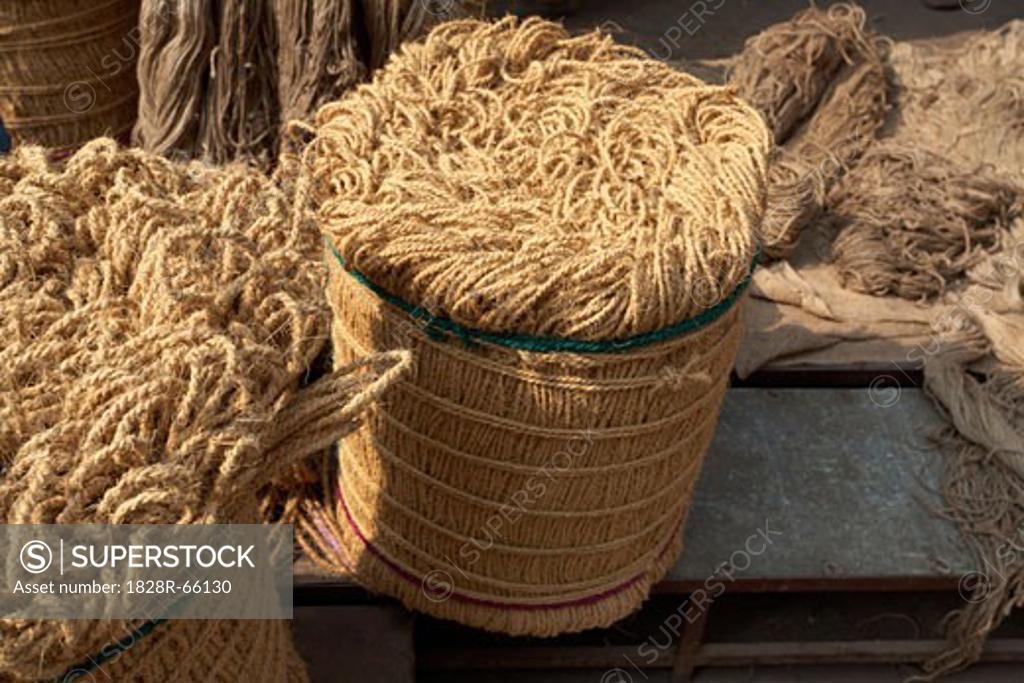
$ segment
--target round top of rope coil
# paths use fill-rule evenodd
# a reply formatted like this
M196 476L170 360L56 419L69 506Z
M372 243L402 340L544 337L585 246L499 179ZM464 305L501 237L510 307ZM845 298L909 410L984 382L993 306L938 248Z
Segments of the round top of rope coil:
M693 318L729 299L749 274L763 211L770 135L761 118L728 88L708 85L597 32L572 38L561 26L544 20L507 18L498 22L458 21L436 27L423 42L405 46L367 85L318 111L316 144L308 151L309 187L319 226L350 268L401 300L455 324L490 333L592 341L623 339L658 331Z

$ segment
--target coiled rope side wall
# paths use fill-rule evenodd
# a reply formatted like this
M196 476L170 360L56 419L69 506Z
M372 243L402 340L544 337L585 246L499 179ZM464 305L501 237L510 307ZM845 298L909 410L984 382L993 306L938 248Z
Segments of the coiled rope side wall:
M755 254L755 230L762 216L770 135L761 118L725 88L711 87L597 34L573 38L552 22L507 19L497 23L455 22L436 28L422 44L406 45L366 88L320 110L316 142L307 149L299 203L314 212L326 239L335 363L386 349L411 348L415 367L340 448L338 477L328 506L311 508L304 529L317 538L317 558L426 613L505 633L547 635L608 625L636 608L678 555L692 488L714 428L739 340L738 303Z
M135 68L139 37L138 26L139 0L97 0L85 3L75 0L18 0L0 5L0 116L17 144L39 144L61 151L69 151L100 135L126 137L135 121L138 93Z

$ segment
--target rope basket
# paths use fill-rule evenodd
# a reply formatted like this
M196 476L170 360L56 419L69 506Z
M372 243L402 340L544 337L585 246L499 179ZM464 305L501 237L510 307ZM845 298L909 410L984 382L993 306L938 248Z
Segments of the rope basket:
M41 145L58 150L71 150L94 138L106 135L122 137L128 134L135 119L138 91L135 74L135 64L138 48L138 22L139 0L102 0L86 3L69 0L31 0L5 3L0 10L0 115L17 143Z
M307 151L299 201L315 214L326 240L335 363L388 349L411 348L415 367L339 448L338 475L328 504L309 508L305 529L315 559L429 614L509 634L549 635L608 625L636 608L679 554L688 501L714 427L739 341L738 304L749 279L763 206L769 134L759 116L724 88L711 87L597 34L572 38L556 23L507 19L493 24L463 20L438 27L420 44L405 47L370 85L319 111L316 142Z

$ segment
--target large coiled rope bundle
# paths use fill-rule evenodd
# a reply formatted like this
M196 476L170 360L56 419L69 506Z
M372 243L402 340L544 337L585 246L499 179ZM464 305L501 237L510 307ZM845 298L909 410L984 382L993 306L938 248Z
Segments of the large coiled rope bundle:
M501 632L547 635L609 624L637 607L679 553L689 496L715 425L739 337L737 310L756 252L755 231L762 217L770 134L760 117L726 88L709 86L597 33L571 38L560 26L545 21L453 22L435 29L423 43L404 47L369 85L320 111L300 190L327 240L336 363L377 351L410 347L415 367L341 449L333 506L311 511L307 531L318 538L318 558L422 611Z

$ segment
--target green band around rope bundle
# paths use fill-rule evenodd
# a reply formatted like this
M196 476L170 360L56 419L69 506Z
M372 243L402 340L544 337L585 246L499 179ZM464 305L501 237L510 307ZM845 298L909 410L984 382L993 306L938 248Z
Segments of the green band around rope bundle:
M421 306L415 306L394 295L370 280L359 271L347 269L345 260L331 240L327 239L327 245L343 269L383 300L424 323L426 332L432 339L441 340L448 333L460 339L469 347L478 342L493 344L517 350L536 352L603 353L618 353L668 340L707 326L729 311L736 303L749 285L761 254L761 249L758 245L747 276L720 302L697 315L657 330L615 340L588 341L565 338L495 333L467 327L444 317L435 316Z

